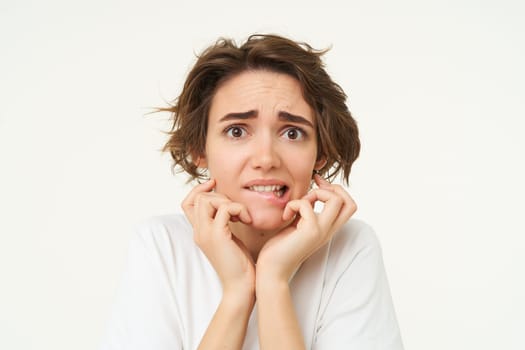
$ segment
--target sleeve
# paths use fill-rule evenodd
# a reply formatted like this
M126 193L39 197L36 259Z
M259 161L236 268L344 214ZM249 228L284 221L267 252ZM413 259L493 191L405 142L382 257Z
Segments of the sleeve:
M177 310L175 297L171 291L169 276L166 267L168 262L162 252L166 243L161 237L155 236L152 231L142 227L132 239L130 243L126 267L123 276L106 330L106 334L100 350L152 350L173 350L182 349L180 325L180 318Z
M319 320L315 335L313 350L323 350L355 349L362 350L403 350L400 333L395 314L383 262L381 248L375 234L370 227L365 226L358 236L333 242L335 250L339 250L336 272L330 289L331 293Z

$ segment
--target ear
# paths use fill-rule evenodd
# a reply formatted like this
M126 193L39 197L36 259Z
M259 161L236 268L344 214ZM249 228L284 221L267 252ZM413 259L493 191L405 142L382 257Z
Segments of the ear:
M200 155L200 156L195 157L193 163L199 168L207 168L207 161L205 156L204 155Z
M326 164L327 162L326 157L322 156L316 162L314 168L314 170L319 170L323 168Z

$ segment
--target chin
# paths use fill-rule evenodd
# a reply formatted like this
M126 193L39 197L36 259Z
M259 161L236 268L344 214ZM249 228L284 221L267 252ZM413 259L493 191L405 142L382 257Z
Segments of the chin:
M278 230L284 227L286 223L282 220L278 220L278 222L271 222L267 220L261 221L260 222L257 220L253 220L253 221L250 225L252 228L261 231L273 231Z
M250 215L252 219L250 226L257 230L266 231L271 231L280 229L286 227L286 222L282 220L282 210L262 210L259 209L255 210L250 210Z

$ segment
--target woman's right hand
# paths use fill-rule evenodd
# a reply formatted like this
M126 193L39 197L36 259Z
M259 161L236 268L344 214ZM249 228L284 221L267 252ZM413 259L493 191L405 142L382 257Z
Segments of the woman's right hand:
M196 243L206 256L216 271L221 281L224 296L240 297L240 293L251 296L255 295L255 268L253 260L244 244L233 235L229 227L229 221L240 221L246 224L251 223L251 218L245 206L239 203L232 202L228 197L212 191L216 184L214 178L193 188L182 203L182 207L194 230L194 239Z

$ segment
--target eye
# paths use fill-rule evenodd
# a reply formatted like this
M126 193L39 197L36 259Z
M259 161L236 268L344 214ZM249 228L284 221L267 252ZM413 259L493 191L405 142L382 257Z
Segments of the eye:
M225 128L225 132L228 137L235 138L240 138L246 135L246 130L239 126L234 126L231 126L226 129Z
M291 127L287 129L286 129L283 135L285 137L291 140L298 140L302 139L306 136L304 131L299 128L295 127Z

